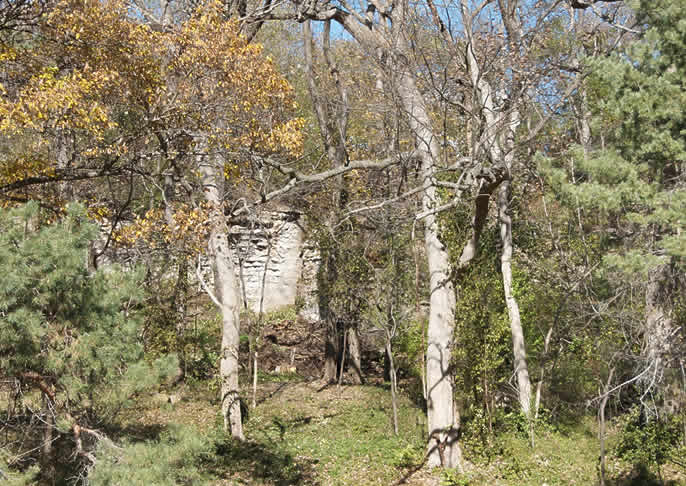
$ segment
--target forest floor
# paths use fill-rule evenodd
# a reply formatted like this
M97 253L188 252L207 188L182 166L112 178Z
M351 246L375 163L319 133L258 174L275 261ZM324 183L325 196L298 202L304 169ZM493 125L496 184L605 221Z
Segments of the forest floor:
M228 441L216 450L218 456L204 472L214 485L297 486L370 485L388 486L394 484L444 486L516 486L593 485L598 483L598 447L597 434L592 420L563 430L543 427L536 434L535 448L531 448L524 434L507 432L485 441L465 441L465 472L430 470L423 466L423 439L426 420L420 405L413 402L407 393L401 393L399 399L399 436L393 434L390 390L383 384L362 386L322 387L320 382L309 382L293 377L290 381L274 381L259 385L256 408L247 410L245 423L246 443ZM208 383L199 383L194 386L185 385L169 394L161 394L140 400L127 416L125 426L127 435L138 440L154 439L170 423L190 426L199 433L211 433L221 427L217 392ZM608 486L632 486L660 484L655 477L638 477L631 467L608 454ZM686 485L686 471L664 467L662 473L666 485ZM613 436L611 432L608 445L612 447Z

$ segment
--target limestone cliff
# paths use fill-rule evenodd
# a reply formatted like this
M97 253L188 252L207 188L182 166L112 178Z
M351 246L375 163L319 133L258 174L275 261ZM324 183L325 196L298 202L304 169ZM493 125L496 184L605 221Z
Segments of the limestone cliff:
M264 211L258 217L238 221L231 226L231 242L234 248L235 263L241 288L241 296L253 312L265 312L289 305L297 305L301 316L311 321L319 319L317 296L317 274L319 263L319 253L316 248L306 237L300 213L283 210L279 211Z

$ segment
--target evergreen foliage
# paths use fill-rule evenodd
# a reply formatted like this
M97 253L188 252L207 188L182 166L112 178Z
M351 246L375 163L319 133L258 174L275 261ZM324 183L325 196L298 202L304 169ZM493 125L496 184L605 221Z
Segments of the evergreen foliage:
M121 485L140 486L154 485L159 486L172 486L180 484L209 484L204 480L198 465L203 458L210 458L215 454L216 442L189 427L181 427L175 426L164 432L158 440L124 444L122 448L106 441L102 442L97 453L97 462L89 475L89 483L93 486Z
M143 350L140 340L140 321L137 317L137 302L140 296L139 276L137 272L112 266L91 273L86 265L89 248L97 233L97 228L87 220L84 209L77 205L68 206L66 217L50 225L35 203L17 209L0 211L0 270L4 276L0 290L0 368L2 375L20 380L26 389L39 389L43 396L43 420L47 425L54 424L54 441L62 436L74 438L65 443L76 450L79 461L88 455L88 448L102 436L94 429L103 425L127 404L132 396L159 383L177 367L175 357L165 357L150 365L143 360ZM79 437L81 427L89 429L88 436Z
M606 263L632 273L639 270L646 271L668 261L669 257L683 258L686 254L686 224L682 215L686 213L686 181L683 176L686 159L686 36L686 5L679 1L662 0L657 2L635 2L637 18L648 27L640 39L610 57L589 60L591 75L588 84L594 118L594 131L603 137L606 144L586 156L581 148L573 148L566 154L574 163L569 175L578 183L570 184L564 171L548 171L552 185L565 201L605 216L605 227L627 237L621 250L606 257Z
M586 59L585 65L590 73L583 89L588 96L593 138L585 147L572 147L558 161L541 164L549 183L563 207L569 208L586 252L586 261L598 262L585 284L584 309L592 309L584 327L592 330L596 337L580 355L598 370L597 376L615 377L614 383L603 385L606 392L622 396L625 404L636 405L641 423L633 416L628 419L618 453L642 467L664 464L664 452L673 445L675 438L658 411L659 405L674 396L668 385L678 373L680 355L683 351L683 334L678 332L677 297L683 290L686 249L686 170L686 11L686 4L677 0L643 1L632 2L642 33L608 57ZM588 403L602 403L598 398Z

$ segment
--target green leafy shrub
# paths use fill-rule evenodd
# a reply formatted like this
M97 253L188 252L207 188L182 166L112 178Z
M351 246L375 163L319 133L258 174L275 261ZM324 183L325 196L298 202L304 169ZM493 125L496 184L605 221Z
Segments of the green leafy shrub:
M681 437L680 423L677 417L665 416L648 420L638 407L634 407L621 421L621 430L615 452L619 456L630 462L639 468L650 470L655 467L659 468L665 464L678 445Z
M220 355L219 343L221 342L219 316L213 318L198 319L194 324L193 327L188 329L186 334L185 341L186 377L194 380L207 380L214 376L217 372Z
M404 447L395 450L393 456L392 463L395 467L402 468L413 468L418 466L424 461L424 448L416 445L409 444Z
M6 458L3 450L0 449L0 483L4 486L26 486L35 484L39 471L38 465L34 465L22 471L17 471L10 468L7 460L11 458Z
M441 486L469 486L471 483L469 476L458 471L454 469L447 469L441 472L440 483Z

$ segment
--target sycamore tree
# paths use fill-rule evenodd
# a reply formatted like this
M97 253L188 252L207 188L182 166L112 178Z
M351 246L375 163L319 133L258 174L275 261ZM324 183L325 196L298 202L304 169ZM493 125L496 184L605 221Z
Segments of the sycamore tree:
M342 0L332 1L291 2L260 17L272 19L292 19L303 22L320 22L325 33L333 22L353 38L365 59L376 71L375 98L384 99L397 115L390 146L371 151L375 164L356 161L345 133L346 111L317 117L326 152L333 165L340 164L344 169L399 167L401 173L414 175L411 187L398 186L396 195L384 194L362 207L336 208L344 221L348 214L374 210L415 195L420 202L413 218L423 232L427 270L429 313L426 355L428 434L428 465L460 468L459 411L454 400L454 369L452 363L456 310L461 280L479 252L481 235L489 220L491 201L497 199L502 243L501 269L510 322L519 401L524 414L529 414L531 395L521 319L513 290L512 258L511 186L528 152L523 148L538 134L574 90L573 83L557 82L559 66L567 64L566 56L553 53L550 34L569 10L560 2L536 2L504 1L492 2L452 1L439 5L429 0L413 4L400 0L372 0L355 4ZM438 212L449 214L458 207L469 207L467 236L453 264ZM334 106L347 106L344 93L335 94L324 101ZM315 179L288 168L281 168L296 180L306 182ZM336 88L343 73L329 69ZM322 52L328 48L326 33L322 37ZM539 109L529 117L531 105ZM306 48L313 38L306 34ZM313 97L322 98L321 89Z

